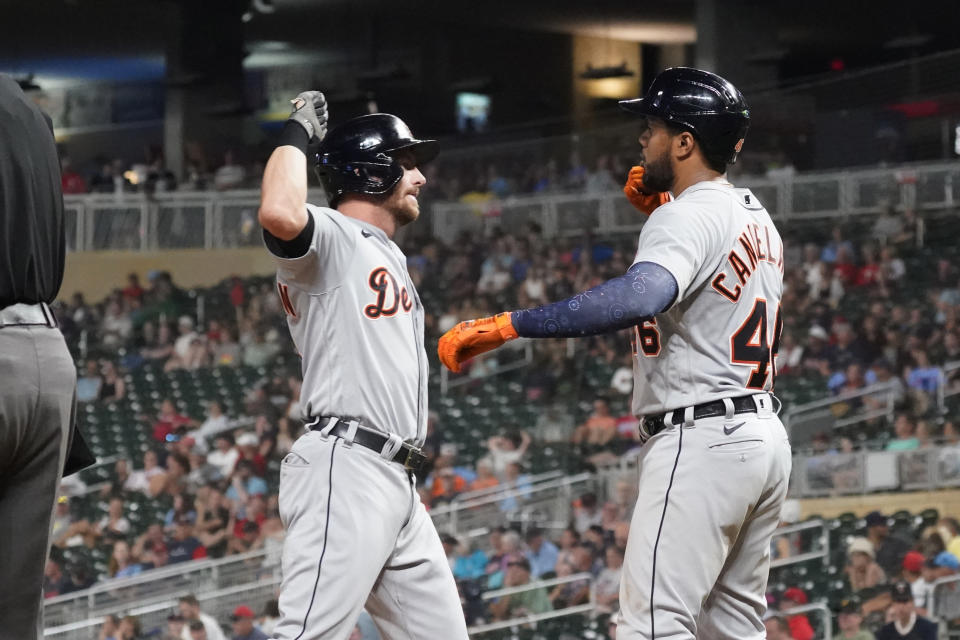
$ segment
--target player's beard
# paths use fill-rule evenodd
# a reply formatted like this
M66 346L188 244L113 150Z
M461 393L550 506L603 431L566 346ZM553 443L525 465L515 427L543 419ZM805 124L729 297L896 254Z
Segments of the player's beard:
M419 216L420 211L418 202L415 195L408 191L402 193L398 191L393 192L386 203L386 207L396 220L398 227L404 226L416 220Z
M658 157L647 159L644 164L643 186L650 192L666 192L671 191L676 177L668 153L665 152Z

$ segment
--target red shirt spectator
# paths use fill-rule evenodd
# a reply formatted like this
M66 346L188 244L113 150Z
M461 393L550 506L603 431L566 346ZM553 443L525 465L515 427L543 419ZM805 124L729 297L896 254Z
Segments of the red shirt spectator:
M154 439L160 442L164 442L169 434L174 433L179 426L189 426L194 422L189 418L177 413L173 401L166 399L162 402L159 415L157 420L152 427L152 435Z
M138 276L135 272L128 275L128 283L126 287L122 289L121 293L124 298L132 300L134 299L138 300L142 300L144 291L139 282Z
M86 183L82 176L72 169L72 164L69 157L63 157L61 163L61 184L63 194L82 194L88 192L88 188Z
M806 615L802 614L798 615L790 615L789 610L808 603L808 599L806 593L802 590L796 587L791 587L784 592L781 602L781 609L786 616L793 640L813 640L815 633Z

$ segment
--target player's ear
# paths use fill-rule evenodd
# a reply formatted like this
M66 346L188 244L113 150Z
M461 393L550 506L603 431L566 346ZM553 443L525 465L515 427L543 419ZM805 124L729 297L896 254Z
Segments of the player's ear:
M683 131L674 138L674 150L678 159L682 160L689 156L697 146L696 140L692 134L687 131Z

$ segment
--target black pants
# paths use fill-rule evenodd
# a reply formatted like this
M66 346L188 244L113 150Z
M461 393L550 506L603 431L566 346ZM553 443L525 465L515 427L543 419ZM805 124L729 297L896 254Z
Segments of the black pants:
M0 326L0 639L37 640L42 638L42 585L50 541L53 512L75 410L76 369L59 329L42 326Z

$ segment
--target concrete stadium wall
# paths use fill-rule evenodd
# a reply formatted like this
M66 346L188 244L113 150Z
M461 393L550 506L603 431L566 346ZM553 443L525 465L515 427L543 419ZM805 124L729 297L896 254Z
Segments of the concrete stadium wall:
M115 288L123 288L126 284L127 274L136 271L145 287L147 273L152 270L164 270L171 273L174 283L183 288L203 287L215 284L230 276L268 275L275 272L274 264L265 249L261 247L252 248L208 250L197 249L169 250L149 252L107 251L72 253L67 255L64 279L59 298L66 300L76 292L82 292L89 302L100 301Z
M957 516L960 512L960 489L917 492L884 493L850 496L840 496L800 500L802 516L818 515L828 518L836 517L845 512L851 512L861 517L872 511L877 510L887 515L902 509L914 514L928 508L935 508L943 516Z

